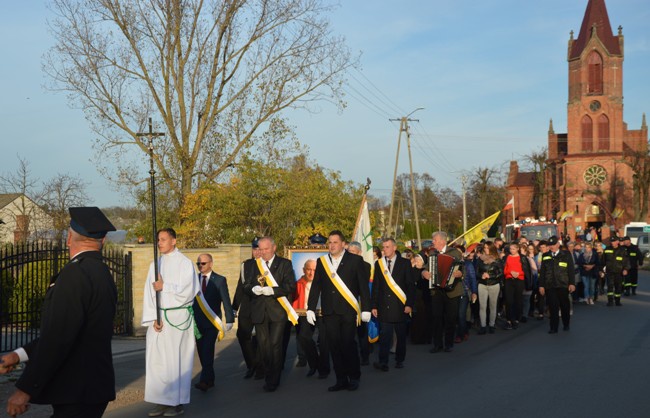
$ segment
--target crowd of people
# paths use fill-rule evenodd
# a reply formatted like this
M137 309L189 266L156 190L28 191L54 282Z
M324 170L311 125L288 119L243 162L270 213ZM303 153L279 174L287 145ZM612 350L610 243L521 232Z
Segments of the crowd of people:
M202 370L193 388L205 392L215 387L214 354L215 345L238 320L237 337L246 367L244 379L264 380L263 391L274 392L279 388L291 334L295 327L298 362L295 366L309 368L305 376L327 379L333 369L335 384L328 387L328 392L355 391L360 387L361 366L368 365L373 354L373 367L383 372L406 367L407 339L413 344L429 344L431 353L452 352L455 344L468 342L472 328L481 336L503 331L513 332L529 320L549 320L549 334L557 334L561 320L564 331L569 331L574 302L593 305L602 298L608 306L622 306L621 296L636 295L638 272L644 257L628 237L611 237L607 247L598 241L563 242L557 237L530 242L525 237L509 243L499 238L465 246L450 243L445 232L433 233L431 247L415 252L409 249L399 252L394 238L383 239L380 247L374 247L374 263L364 261L359 242L347 242L341 231L331 231L326 240L327 254L304 262L301 278L296 278L291 260L277 255L277 248L272 236L253 239L251 257L242 264L232 304L225 277L214 272L212 255L200 254L195 264L176 248L176 232L169 227L158 232L159 259L151 264L144 291L142 324L147 327L145 401L155 405L148 416L177 416L184 413L183 405L190 402L194 353L197 349ZM43 383L54 367L43 359L58 342L51 340L53 321L65 311L47 304L40 339L1 358L0 373L9 371L19 362L30 361L6 410L13 416L25 411L30 400L54 404L55 416L101 416L108 402L115 397L111 358L101 365L107 370L84 370L90 373L105 373L109 386L89 397L84 388L67 397L58 396L56 382L69 376L65 372ZM104 325L95 352L110 351L110 321L115 302L113 293L107 292L101 296L106 312L87 311L83 300L70 300L69 283L96 293L87 280L94 274L106 276L106 267L100 262L93 264L106 232L114 228L97 208L86 208L71 212L71 262L49 288L49 299L69 300L70 306L79 305L79 319L99 321ZM80 322L77 338L91 345L96 332ZM77 354L82 361L87 352Z

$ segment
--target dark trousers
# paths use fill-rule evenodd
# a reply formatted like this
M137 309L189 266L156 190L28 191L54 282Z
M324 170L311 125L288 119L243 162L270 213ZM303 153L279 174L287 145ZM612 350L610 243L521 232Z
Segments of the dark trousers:
M215 379L214 367L214 359L215 345L217 340L218 332L214 326L203 329L199 329L202 336L201 338L196 340L196 343L198 355L202 369L200 375L200 381L210 384L213 384Z
M507 279L505 282L505 295L508 321L512 322L517 321L522 317L523 296L524 286L524 281L517 279Z
M313 338L316 326L308 324L306 317L301 316L299 319L299 323L297 329L297 340L298 346L303 353L306 361L310 369L314 369L318 368L319 360L319 355L316 344Z
M360 363L359 354L357 350L356 337L357 328L356 317L351 315L347 316L344 315L332 314L323 317L328 345L332 359L334 369L338 383L348 382L350 379L357 380L360 378Z
M467 294L464 294L459 297L459 303L457 331L456 336L462 339L468 333L467 316L467 311L469 303L469 298Z
M454 341L454 337L458 314L459 297L449 298L444 291L436 290L431 296L433 339L433 343L434 347L443 347L443 332L444 334L444 347L453 347Z
M568 288L547 288L545 294L549 306L550 322L550 329L554 331L558 331L559 321L559 312L561 309L562 320L563 326L568 327L570 322L570 305Z
M368 360L370 353L370 344L368 338L368 327L367 323L362 322L360 326L357 327L357 334L359 346L359 350L361 359Z
M252 336L253 326L254 326L250 317L246 317L238 316L238 326L236 334L247 368L250 369L256 368L258 364L257 347L257 338Z
M638 269L629 269L628 274L625 278L625 287L630 288L636 288L638 285Z
M620 298L622 293L622 273L606 273L607 283L607 294L608 298Z
M101 418L108 404L106 401L105 403L95 404L66 404L52 405L53 411L51 418Z
M281 369L284 369L284 365L286 361L287 351L291 336L291 332L293 328L293 325L289 320L285 321L285 327L282 339L282 358Z
M277 387L279 384L281 371L283 366L283 346L286 329L286 320L276 321L271 321L265 316L263 322L255 325L256 333L258 340L262 361L265 371L265 380L267 384L272 387Z
M405 358L406 348L407 323L404 321L402 322L393 323L385 322L380 322L379 335L379 353L378 357L379 363L384 364L388 363L390 349L392 344L393 332L396 336L396 346L395 361L399 363L403 362Z

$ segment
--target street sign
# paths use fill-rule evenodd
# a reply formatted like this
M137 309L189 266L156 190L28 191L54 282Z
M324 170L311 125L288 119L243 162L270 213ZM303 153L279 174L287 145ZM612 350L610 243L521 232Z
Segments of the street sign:
M646 226L643 227L643 232L646 233L650 233L650 225Z

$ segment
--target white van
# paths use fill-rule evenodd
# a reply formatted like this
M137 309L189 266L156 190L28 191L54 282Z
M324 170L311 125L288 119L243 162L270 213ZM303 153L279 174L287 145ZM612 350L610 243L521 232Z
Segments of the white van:
M638 241L638 237L642 235L650 233L650 224L643 222L632 222L624 226L624 236L630 237L632 243L636 245Z

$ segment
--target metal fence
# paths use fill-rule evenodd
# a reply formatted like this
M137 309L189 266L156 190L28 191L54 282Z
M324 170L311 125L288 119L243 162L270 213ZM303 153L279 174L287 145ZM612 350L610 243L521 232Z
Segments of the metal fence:
M17 245L10 245L0 248L0 352L10 351L38 337L41 315L41 307L52 276L56 275L69 260L68 249L58 243L50 242L36 242ZM104 260L112 273L118 292L117 312L114 320L114 334L119 335L130 335L132 331L133 306L132 301L131 254L118 249L105 249L103 252Z

